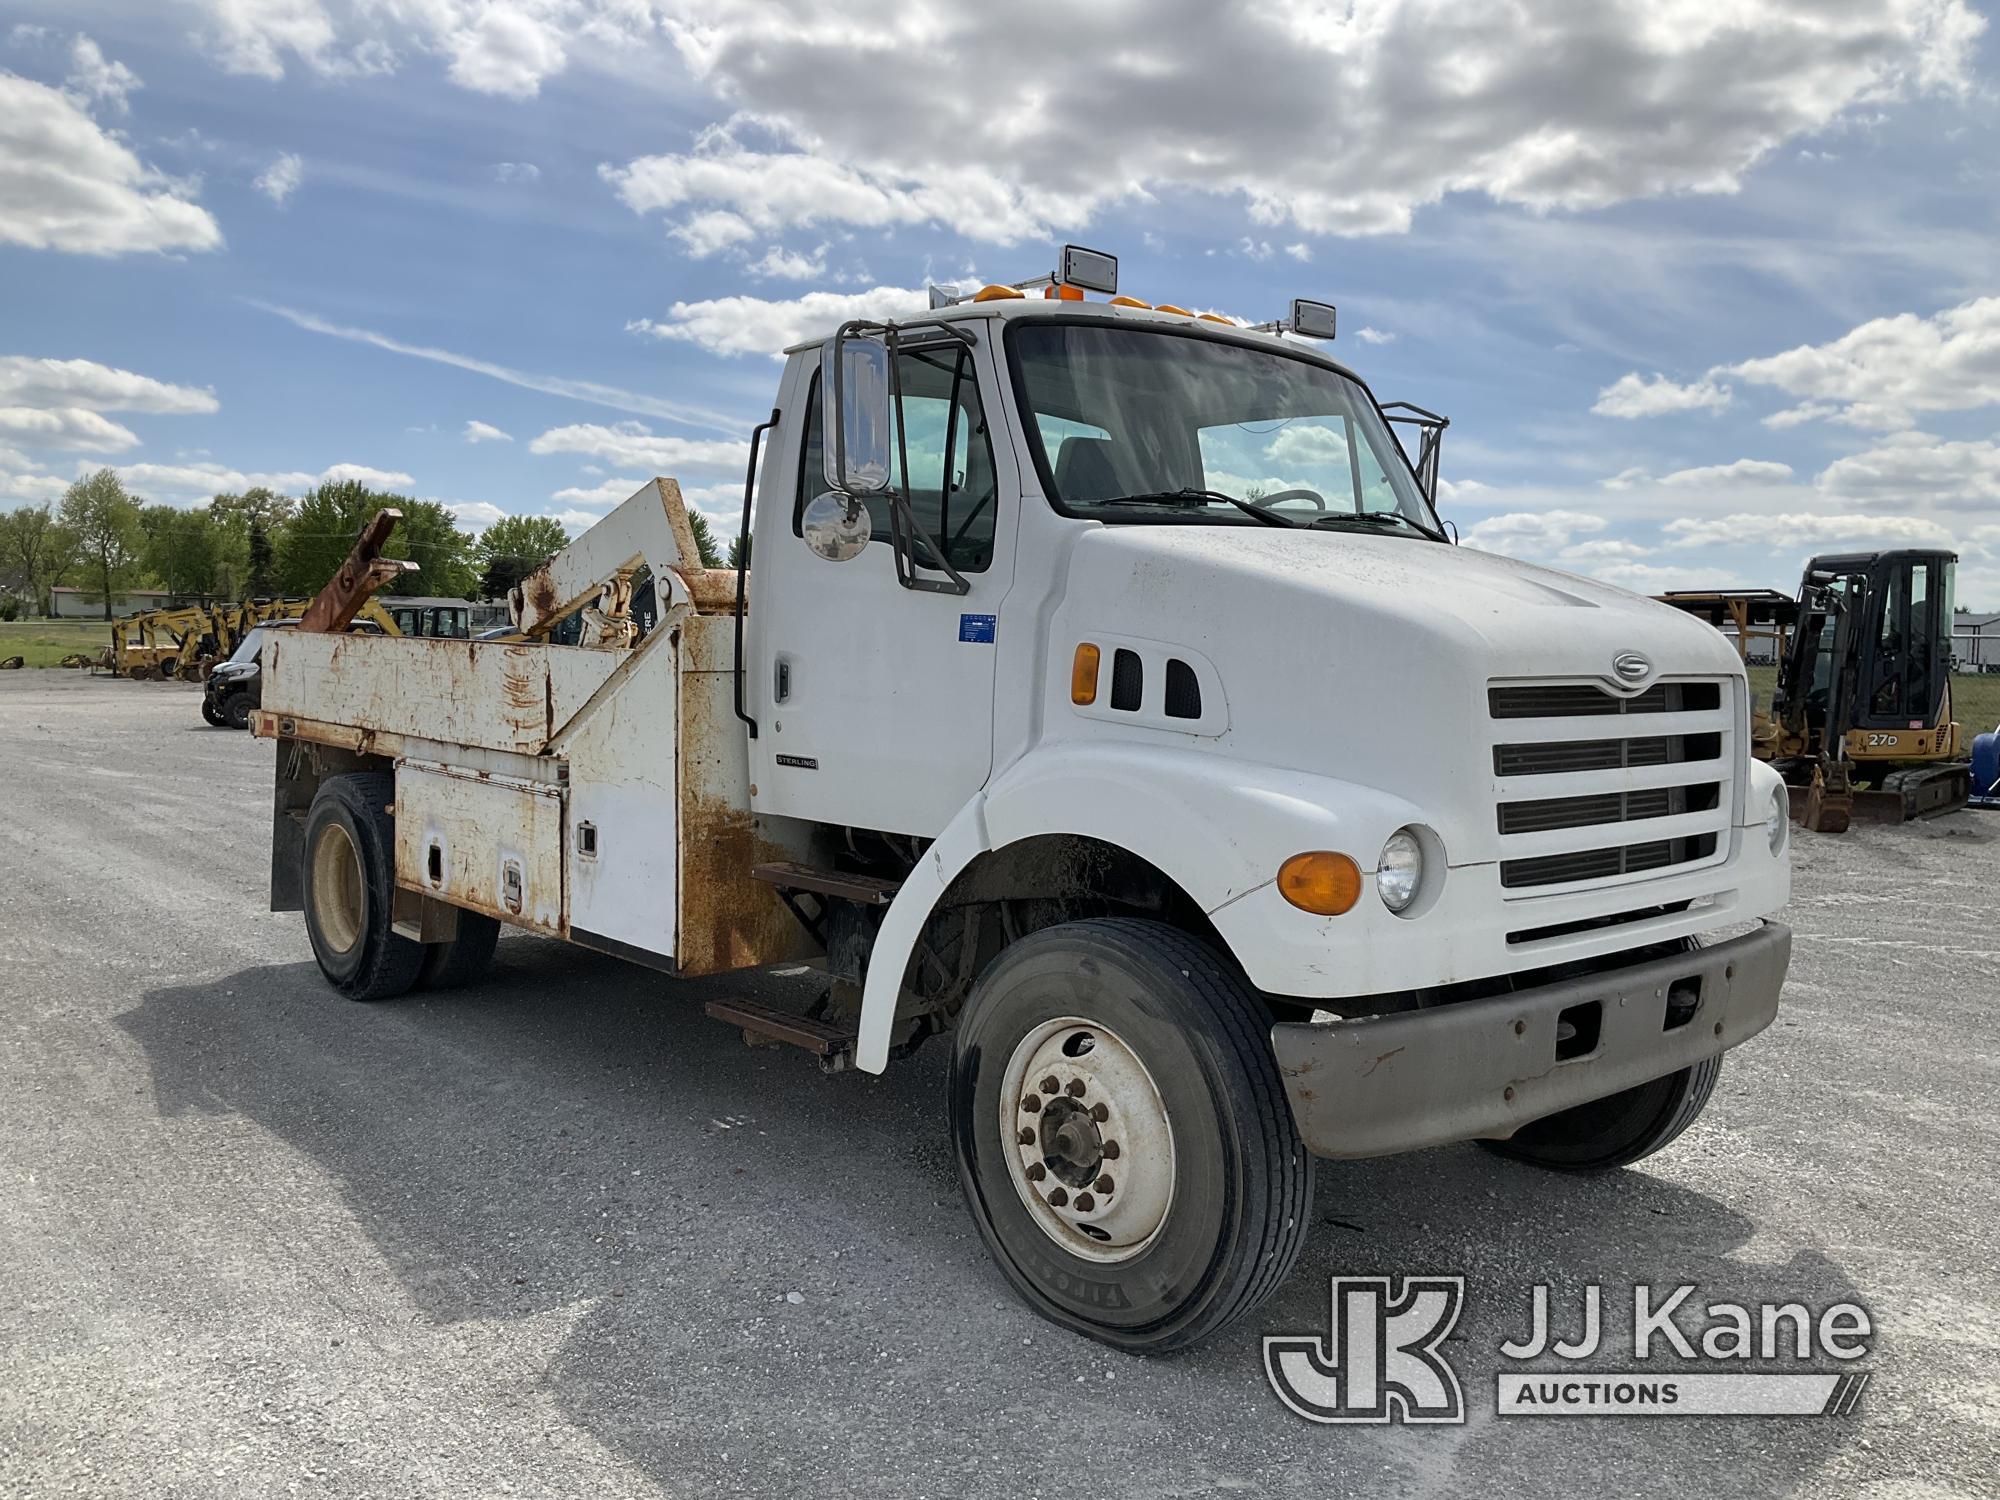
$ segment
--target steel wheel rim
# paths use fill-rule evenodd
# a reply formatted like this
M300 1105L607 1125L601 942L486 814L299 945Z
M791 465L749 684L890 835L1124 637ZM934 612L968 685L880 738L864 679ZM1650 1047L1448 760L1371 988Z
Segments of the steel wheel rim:
M1170 1116L1149 1070L1128 1043L1102 1024L1072 1015L1047 1021L1029 1031L1014 1048L1003 1075L998 1126L1011 1181L1038 1227L1069 1254L1100 1263L1118 1263L1139 1255L1157 1239L1168 1218L1175 1191L1175 1150Z
M358 850L348 830L337 822L327 822L316 836L312 852L312 897L315 920L322 937L333 951L344 954L358 945L366 918L366 896Z

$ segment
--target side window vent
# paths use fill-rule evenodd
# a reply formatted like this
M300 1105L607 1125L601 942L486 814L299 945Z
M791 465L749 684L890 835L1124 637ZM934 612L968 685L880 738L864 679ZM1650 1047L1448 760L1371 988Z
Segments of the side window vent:
M1183 660L1171 657L1166 663L1164 711L1167 717L1192 720L1201 718L1202 710L1200 687L1194 670Z
M1134 652L1123 648L1115 650L1110 705L1115 710L1133 712L1140 708L1143 695L1143 667L1140 657Z

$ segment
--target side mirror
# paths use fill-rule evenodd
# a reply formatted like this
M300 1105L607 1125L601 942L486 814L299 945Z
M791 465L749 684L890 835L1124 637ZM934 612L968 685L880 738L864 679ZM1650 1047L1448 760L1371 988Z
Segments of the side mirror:
M892 402L890 352L883 338L840 331L823 347L820 377L824 440L823 451L824 480L830 489L844 495L860 497L881 494L890 487L892 442Z

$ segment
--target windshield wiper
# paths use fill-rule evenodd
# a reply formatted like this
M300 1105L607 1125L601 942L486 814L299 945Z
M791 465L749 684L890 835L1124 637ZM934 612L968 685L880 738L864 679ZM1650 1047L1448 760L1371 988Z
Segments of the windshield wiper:
M1309 524L1316 527L1336 527L1347 525L1406 527L1426 537L1441 541L1446 540L1443 536L1398 511L1366 511L1358 512L1333 513L1315 517Z
M1221 492L1190 487L1177 490L1145 493L1112 497L1090 503L1102 505L1141 504L1171 506L1205 505L1212 503L1228 503L1266 524L1294 529L1306 523L1281 516L1241 498Z

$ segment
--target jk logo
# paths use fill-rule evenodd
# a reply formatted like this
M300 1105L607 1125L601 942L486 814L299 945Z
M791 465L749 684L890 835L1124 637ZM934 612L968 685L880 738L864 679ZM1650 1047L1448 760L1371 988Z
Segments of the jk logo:
M1263 1345L1267 1377L1280 1400L1297 1415L1318 1423L1464 1423L1464 1403L1457 1375L1438 1349L1459 1318L1465 1289L1463 1277L1404 1277L1400 1296L1391 1297L1391 1281L1385 1277L1331 1278L1331 1323L1328 1337L1267 1336Z

